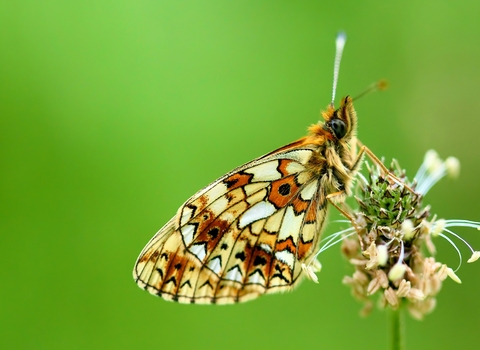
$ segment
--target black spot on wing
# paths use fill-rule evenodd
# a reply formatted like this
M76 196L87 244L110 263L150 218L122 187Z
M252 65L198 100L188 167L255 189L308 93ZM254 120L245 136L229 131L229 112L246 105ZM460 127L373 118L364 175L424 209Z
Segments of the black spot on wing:
M241 251L242 252L238 252L235 256L235 258L242 260L240 261L245 261L246 257L245 252Z
M198 288L200 289L204 287L211 287L209 288L213 289L213 287L208 279L204 284L203 284Z
M290 184L286 183L283 183L279 188L279 192L282 196L286 196L290 194L291 187Z
M191 285L190 280L188 280L184 282L180 287L180 289L187 285L188 283L188 285L191 289Z
M173 283L176 287L177 283L176 280L174 276L173 275L170 279L165 282L165 286L166 285L169 283Z
M267 262L265 258L258 255L257 255L254 260L253 265L254 263L254 266L262 265L262 266L266 265Z
M290 281L283 275L283 271L277 263L275 266L275 271L277 271L277 272L273 274L272 278L280 278L280 279L285 281L286 283L290 283Z
M217 237L220 231L219 232L219 228L215 227L211 228L208 232L209 237L210 236L212 240L215 240Z

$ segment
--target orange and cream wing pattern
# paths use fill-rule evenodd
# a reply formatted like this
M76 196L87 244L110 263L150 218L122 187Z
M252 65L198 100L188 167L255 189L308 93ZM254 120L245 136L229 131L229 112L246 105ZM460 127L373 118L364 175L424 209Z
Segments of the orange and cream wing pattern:
M296 145L292 144L240 167L225 175L190 198L179 210L177 214L154 236L141 253L134 268L134 277L139 286L165 299L186 303L215 303L220 304L247 301L262 294L290 290L302 277L301 264L314 254L317 249L320 231L326 216L326 202L318 174L311 170L310 161L315 155L316 145Z

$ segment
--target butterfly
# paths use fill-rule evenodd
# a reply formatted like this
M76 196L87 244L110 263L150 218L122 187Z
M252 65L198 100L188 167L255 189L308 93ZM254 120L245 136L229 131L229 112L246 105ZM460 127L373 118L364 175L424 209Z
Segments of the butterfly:
M340 108L335 109L332 102L322 114L324 120L309 127L308 135L237 168L221 177L189 198L179 209L176 215L159 230L142 251L134 267L133 276L140 287L167 300L185 303L212 304L226 304L246 301L267 293L273 293L291 290L308 274L301 266L311 262L319 248L319 242L322 229L325 225L329 202L347 216L349 215L340 206L351 193L354 179L365 153L379 161L368 148L362 145L357 154L357 117L351 97L347 96L341 100ZM340 34L337 38L337 51L334 74L334 96L338 72L338 67L346 36Z

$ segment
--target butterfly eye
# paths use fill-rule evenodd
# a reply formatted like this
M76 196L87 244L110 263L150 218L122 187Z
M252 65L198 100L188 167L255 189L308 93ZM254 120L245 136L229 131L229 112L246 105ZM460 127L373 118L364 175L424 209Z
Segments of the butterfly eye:
M345 136L346 132L346 126L344 122L342 120L338 119L332 119L330 122L330 126L335 135L336 138L339 139L343 138Z

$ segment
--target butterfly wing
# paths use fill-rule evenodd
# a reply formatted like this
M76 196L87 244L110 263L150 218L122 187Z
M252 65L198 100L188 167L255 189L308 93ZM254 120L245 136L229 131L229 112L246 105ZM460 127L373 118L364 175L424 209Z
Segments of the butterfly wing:
M301 264L314 254L317 249L320 232L326 216L326 202L320 181L319 171L312 171L312 159L319 165L317 146L292 144L244 165L225 175L191 197L179 210L176 215L154 236L141 253L134 268L134 278L140 287L165 299L186 303L231 303L249 300L265 293L281 292L292 289L302 276Z

